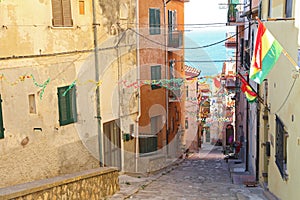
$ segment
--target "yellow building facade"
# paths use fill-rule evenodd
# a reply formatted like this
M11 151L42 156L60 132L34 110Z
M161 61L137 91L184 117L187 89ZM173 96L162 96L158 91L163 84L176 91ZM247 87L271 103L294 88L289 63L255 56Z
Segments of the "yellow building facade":
M281 199L295 200L299 198L300 193L299 189L300 181L299 179L300 173L298 169L300 165L298 157L300 152L300 140L299 127L296 120L300 117L300 111L297 105L298 99L300 98L299 93L300 85L298 81L300 72L295 70L299 67L299 50L300 46L299 33L299 1L274 1L270 4L266 1L262 1L262 7L261 18L267 28L273 35L276 40L280 43L287 53L287 55L281 54L277 62L265 80L260 86L260 94L264 100L264 104L260 104L261 110L259 119L260 123L259 133L260 132L260 148L259 180L264 185L275 195Z
M34 0L29 5L27 1L9 0L0 1L0 67L1 121L0 132L1 180L0 187L36 180L103 166L115 166L121 168L122 162L120 147L125 148L121 142L121 133L117 131L122 123L127 123L129 115L137 116L137 109L134 102L131 110L126 112L126 117L120 106L127 95L120 98L121 86L120 81L136 64L136 45L134 33L130 33L129 28L134 27L135 19L135 2L128 0L113 1L61 0L44 1ZM98 64L95 68L95 41L97 41L97 54ZM134 72L131 77L127 78L130 83L137 79ZM116 145L118 153L112 153ZM96 95L100 94L98 104Z

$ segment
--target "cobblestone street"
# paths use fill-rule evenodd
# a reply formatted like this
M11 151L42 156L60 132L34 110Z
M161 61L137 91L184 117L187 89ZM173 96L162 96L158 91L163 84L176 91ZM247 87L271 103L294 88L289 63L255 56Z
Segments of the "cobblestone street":
M187 200L208 200L212 199L219 200L249 199L254 200L261 200L268 199L264 194L263 189L259 187L247 187L244 185L237 185L232 183L227 163L223 160L222 147L216 147L208 145L203 147L199 153L194 153L187 158L163 171L158 174L147 177L131 177L127 175L120 175L120 183L121 191L109 199L135 199L172 200L176 199Z

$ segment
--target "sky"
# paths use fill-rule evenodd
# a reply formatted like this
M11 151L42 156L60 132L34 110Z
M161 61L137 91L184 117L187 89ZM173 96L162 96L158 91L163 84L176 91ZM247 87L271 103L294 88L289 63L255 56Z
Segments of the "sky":
M190 0L190 2L185 3L185 32L186 30L185 39L185 46L190 47L208 45L224 40L226 37L226 33L227 31L231 32L236 30L233 26L226 26L227 18L227 9L226 4L227 0ZM208 48L201 48L193 50L186 49L185 54L185 59L190 61L199 60L222 60L227 58L231 56L232 52L227 52L223 43L217 45L213 45ZM217 74L222 68L222 62L210 62L206 63L200 62L188 62L185 64L201 69L203 75L210 75ZM212 26L210 25L202 25L205 24L216 24ZM224 9L220 9L221 6ZM202 24L201 26L198 24Z
M226 0L190 0L190 2L185 3L185 24L194 24L215 23L226 23L227 19L227 9L219 9L220 5L219 4L227 2Z

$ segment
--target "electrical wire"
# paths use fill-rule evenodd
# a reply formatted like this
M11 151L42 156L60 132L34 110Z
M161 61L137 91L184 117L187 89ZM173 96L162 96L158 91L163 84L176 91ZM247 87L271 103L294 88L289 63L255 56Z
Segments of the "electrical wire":
M216 22L212 23L208 23L190 24L186 23L182 24L175 24L176 27L193 27L197 26L202 28L217 27L227 27L227 24L223 22ZM50 29L61 28L59 27L55 27L51 25L47 24L3 24L2 27L7 29L10 27L45 27ZM123 23L119 23L120 26L127 25L134 25L137 27L148 27L151 25L148 23L140 23L128 22L130 23L125 22ZM92 27L95 25L89 24L75 24L72 26L67 28L79 28L84 26L87 27ZM162 27L168 26L168 24L161 24Z
M195 47L173 47L171 48L185 50L189 49L192 50L206 48L217 45L218 44L222 43L230 39L235 37L235 36L239 34L245 30L249 28L249 26L246 27L238 32L238 33L231 35L231 36L219 41L206 45ZM152 39L151 39L148 37L138 32L131 28L129 28L127 29L133 32L143 38L153 43L163 47L168 47L168 45L163 44Z
M287 95L285 99L279 108L275 113L281 112L280 111L286 103L295 85L295 83L297 79L295 78Z
M78 50L63 52L54 53L50 54L32 55L13 56L7 57L0 57L0 60L16 59L21 58L26 58L41 57L52 56L69 54L80 53L92 52L94 50L92 49L87 49L83 50ZM224 42L234 37L240 33L250 27L245 27L244 29L235 34L220 41L215 42L207 45L195 47L188 47L174 48L177 49L183 49L181 50L188 49L196 49L207 48ZM122 34L124 34L128 31L131 31L145 39L153 43L164 47L168 47L169 46L151 39L148 37L143 35L131 28L127 28ZM118 44L113 46L103 48L99 48L100 51L107 50L115 48L119 45ZM125 45L126 47L128 46L132 46L133 44L129 45Z
M238 60L175 60L175 62L195 62L204 63L219 62L235 62Z

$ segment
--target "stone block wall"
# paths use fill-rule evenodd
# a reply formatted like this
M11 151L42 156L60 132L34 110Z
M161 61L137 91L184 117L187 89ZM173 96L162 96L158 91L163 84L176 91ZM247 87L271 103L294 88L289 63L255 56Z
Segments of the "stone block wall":
M115 192L119 191L119 185L118 178L119 172L114 168L99 168L85 171L58 177L51 178L18 185L13 186L0 189L0 200L5 200L9 199L18 200L68 200L74 199L87 200L95 200L104 199L109 196L113 195Z

